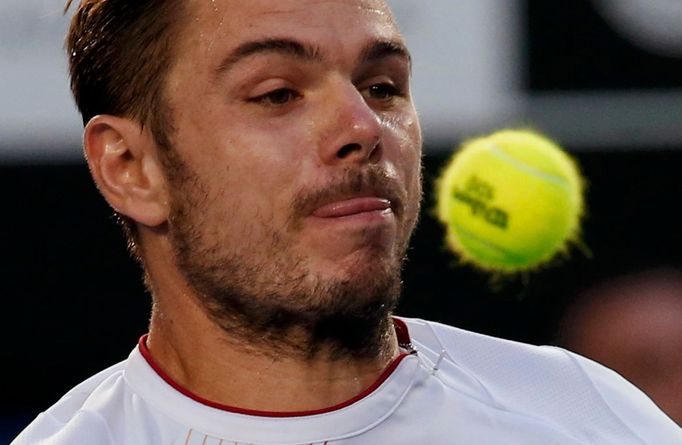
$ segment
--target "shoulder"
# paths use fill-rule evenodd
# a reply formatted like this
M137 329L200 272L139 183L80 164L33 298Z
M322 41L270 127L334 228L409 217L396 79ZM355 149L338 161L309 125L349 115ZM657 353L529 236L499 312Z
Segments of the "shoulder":
M125 362L121 362L93 376L75 387L66 394L56 403L36 418L14 441L11 445L25 445L39 443L45 445L67 445L89 443L108 445L114 443L107 423L101 411L107 405L116 404L120 394L120 388L124 385L123 378Z
M498 409L515 412L554 425L560 429L587 437L626 438L633 443L650 444L682 443L682 430L671 420L643 393L615 372L588 359L560 348L548 346L535 346L488 336L432 322L415 319L403 319L407 325L416 349L432 357L443 354L457 372L466 376L477 385L476 390L487 403Z

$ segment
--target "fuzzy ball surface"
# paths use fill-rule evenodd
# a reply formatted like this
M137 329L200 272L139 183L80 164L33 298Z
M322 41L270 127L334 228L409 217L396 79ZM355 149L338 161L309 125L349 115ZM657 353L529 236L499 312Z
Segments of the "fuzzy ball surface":
M542 265L566 250L570 243L578 240L584 205L583 182L577 163L553 141L530 130L505 130L465 142L448 163L437 183L437 216L446 227L446 243L464 262L473 264L481 269L506 273L512 273L532 269Z

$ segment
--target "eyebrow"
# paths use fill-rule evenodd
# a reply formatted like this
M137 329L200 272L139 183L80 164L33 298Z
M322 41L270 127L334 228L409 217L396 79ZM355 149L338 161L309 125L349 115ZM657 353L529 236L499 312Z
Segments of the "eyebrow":
M412 58L408 49L402 42L393 40L380 40L378 41L370 42L363 50L360 57L360 62L363 63L378 61L382 59L393 57L398 57L406 60L408 65L412 66Z
M266 39L243 43L232 51L217 67L215 71L219 75L229 70L235 65L242 60L255 55L273 53L292 57L309 62L323 62L324 58L319 47L290 39ZM401 41L387 40L372 41L364 47L359 59L360 63L372 62L391 57L399 57L405 59L410 66L412 62L411 56L405 45Z
M237 63L246 58L259 54L274 53L289 56L306 61L312 61L319 62L323 60L321 53L318 47L304 44L295 40L285 39L267 39L263 40L247 42L241 45L231 52L216 68L216 72L220 74L230 69Z

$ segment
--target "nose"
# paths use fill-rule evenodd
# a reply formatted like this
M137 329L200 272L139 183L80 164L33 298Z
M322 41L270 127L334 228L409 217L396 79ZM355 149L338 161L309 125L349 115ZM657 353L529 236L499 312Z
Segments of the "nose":
M363 96L354 86L351 85L340 92L338 87L333 95L326 101L331 107L330 119L326 122L327 129L320 142L320 157L325 164L334 165L341 165L362 164L376 162L381 158L383 125L380 116L369 105Z

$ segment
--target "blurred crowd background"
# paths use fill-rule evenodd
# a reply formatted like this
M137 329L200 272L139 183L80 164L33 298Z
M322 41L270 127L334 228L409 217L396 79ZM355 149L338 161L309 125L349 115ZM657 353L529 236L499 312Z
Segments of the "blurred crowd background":
M612 367L649 394L673 418L682 425L682 201L682 3L668 0L575 0L567 3L536 0L390 0L414 54L414 95L423 120L426 142L425 170L426 192L424 209L405 270L405 291L398 315L428 318L479 332L536 344L553 344L572 349ZM69 95L63 40L70 17L62 15L63 0L3 0L0 4L0 191L3 195L0 232L4 257L0 260L2 389L0 393L0 443L7 443L25 424L84 378L126 357L146 328L150 300L141 283L141 273L126 252L123 240L110 212L92 184L80 148L81 123ZM587 182L587 213L583 227L583 245L538 272L500 279L461 265L444 247L443 231L433 217L433 181L461 140L509 126L535 128L562 143L580 163Z

